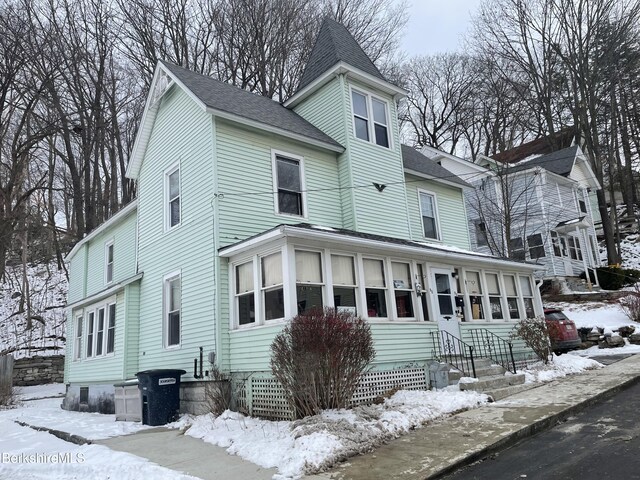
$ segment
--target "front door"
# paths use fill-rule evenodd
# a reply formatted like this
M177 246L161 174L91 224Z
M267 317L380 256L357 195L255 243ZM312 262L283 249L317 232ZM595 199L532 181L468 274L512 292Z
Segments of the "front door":
M441 332L446 332L459 339L461 338L460 329L457 316L455 314L455 298L456 294L452 280L452 270L440 269L432 269L432 293L438 327ZM440 334L444 354L445 353L454 354L460 353L458 350L457 342L451 342L449 336Z

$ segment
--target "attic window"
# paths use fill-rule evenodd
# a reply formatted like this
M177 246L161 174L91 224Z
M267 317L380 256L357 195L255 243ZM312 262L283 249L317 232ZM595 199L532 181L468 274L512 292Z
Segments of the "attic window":
M378 145L389 148L390 144L388 121L389 117L388 110L388 106L386 102L370 95L352 90L351 94L352 98L352 105L354 128L354 133L357 138L366 141L371 141Z
M173 83L172 79L167 74L165 71L161 70L159 73L155 83L151 97L151 102L152 104L158 101L171 86Z

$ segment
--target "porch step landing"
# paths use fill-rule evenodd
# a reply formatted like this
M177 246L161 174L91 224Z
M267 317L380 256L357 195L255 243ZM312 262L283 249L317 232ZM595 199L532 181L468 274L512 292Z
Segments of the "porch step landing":
M490 358L479 358L474 361L477 381L459 383L463 373L453 367L449 370L449 384L458 384L461 391L472 390L484 393L488 395L495 401L529 388L529 385L524 385L525 379L525 374L515 374L507 373L503 367L494 363Z
M506 388L512 386L525 384L525 374L503 374L501 375L494 375L483 377L479 377L477 381L470 383L459 383L459 387L461 391L472 390L487 393L488 391Z

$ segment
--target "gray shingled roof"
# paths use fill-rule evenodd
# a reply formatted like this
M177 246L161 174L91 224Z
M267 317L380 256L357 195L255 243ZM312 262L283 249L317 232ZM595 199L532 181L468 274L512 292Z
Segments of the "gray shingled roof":
M234 86L166 62L161 60L162 65L174 75L197 97L208 107L277 128L337 147L343 148L340 144L293 111L288 109L277 102L266 97L255 94Z
M518 171L536 167L541 167L553 173L566 177L570 174L574 164L578 149L577 145L535 158L529 161L519 163L510 171Z
M422 173L436 179L441 179L451 183L454 183L463 187L472 187L470 185L433 160L411 147L403 144L401 147L404 168L410 170Z
M297 89L300 90L309 84L339 62L344 62L382 80L387 81L347 29L341 24L330 18L325 18L322 24L312 51Z

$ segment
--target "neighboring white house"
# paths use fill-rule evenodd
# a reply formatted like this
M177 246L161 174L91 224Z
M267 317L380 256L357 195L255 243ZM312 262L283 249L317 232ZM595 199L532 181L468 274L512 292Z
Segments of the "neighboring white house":
M598 246L594 225L599 219L595 199L595 191L601 188L585 156L579 146L576 145L544 155L534 155L521 159L513 159L508 163L482 156L474 163L429 147L423 147L422 152L475 187L465 194L472 250L515 259L532 261L545 265L544 278L577 276L600 265Z

